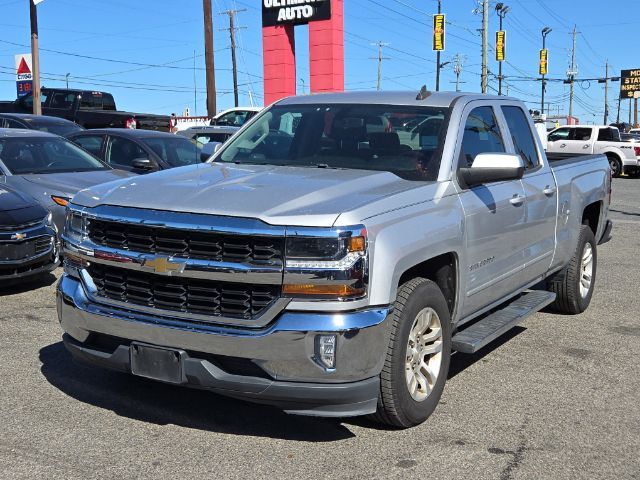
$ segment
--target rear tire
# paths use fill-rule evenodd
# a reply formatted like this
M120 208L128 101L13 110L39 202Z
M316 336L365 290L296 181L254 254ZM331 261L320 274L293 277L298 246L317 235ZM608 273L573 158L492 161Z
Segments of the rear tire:
M422 278L415 278L405 283L399 288L391 320L391 334L384 366L380 375L381 389L379 395L377 412L373 416L374 420L397 428L408 428L424 422L434 411L440 399L446 382L451 356L451 321L448 306L445 298L438 286L430 280Z
M581 225L577 248L568 266L548 280L548 289L557 295L555 302L550 305L550 309L559 313L568 314L580 314L588 308L593 294L596 279L597 265L597 247L594 235L590 227Z

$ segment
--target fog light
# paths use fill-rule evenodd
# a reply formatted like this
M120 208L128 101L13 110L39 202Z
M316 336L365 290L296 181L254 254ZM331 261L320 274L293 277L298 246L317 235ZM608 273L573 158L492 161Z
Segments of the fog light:
M316 355L321 365L331 369L335 368L336 344L336 335L318 335L316 338Z

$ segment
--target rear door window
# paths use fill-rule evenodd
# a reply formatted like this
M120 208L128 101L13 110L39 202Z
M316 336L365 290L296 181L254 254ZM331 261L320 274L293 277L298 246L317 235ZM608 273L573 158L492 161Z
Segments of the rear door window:
M69 110L73 108L75 98L75 94L73 93L58 92L53 94L49 107L51 108Z
M86 136L78 137L72 140L75 143L81 147L85 150L100 158L101 158L102 149L102 145L104 140L104 136L100 135L88 135Z
M86 92L82 94L80 105L80 109L103 110L103 98L102 94L92 93L86 93Z
M122 167L132 168L134 159L148 159L149 155L137 144L131 140L119 137L110 137L109 143L106 154L106 162L115 167L121 166Z
M592 128L573 128L570 136L569 140L582 141L590 141L592 133Z
M520 155L527 170L536 168L539 164L539 159L536 144L530 126L528 119L524 112L521 108L513 106L503 106L502 110L506 120L516 153Z
M474 108L467 118L465 125L462 143L461 155L462 159L461 164L462 167L471 167L477 155L484 153L506 153L502 135L492 107L488 106Z

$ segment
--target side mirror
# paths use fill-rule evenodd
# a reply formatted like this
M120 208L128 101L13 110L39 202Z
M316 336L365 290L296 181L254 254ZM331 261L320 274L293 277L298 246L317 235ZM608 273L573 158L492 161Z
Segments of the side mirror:
M524 174L524 163L520 156L500 153L488 153L477 155L471 168L459 168L458 173L459 182L462 186L471 187L476 185L501 181L514 180L518 180L522 178Z
M143 170L150 170L154 169L155 165L150 159L146 158L137 158L132 161L132 167L136 169Z

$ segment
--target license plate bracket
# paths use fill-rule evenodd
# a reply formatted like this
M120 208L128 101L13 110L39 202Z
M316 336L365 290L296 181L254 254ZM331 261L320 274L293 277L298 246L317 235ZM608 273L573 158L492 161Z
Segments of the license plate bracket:
M153 346L137 343L132 343L130 347L130 361L132 374L138 376L169 383L180 384L185 383L185 379L183 366L186 352L182 350Z

